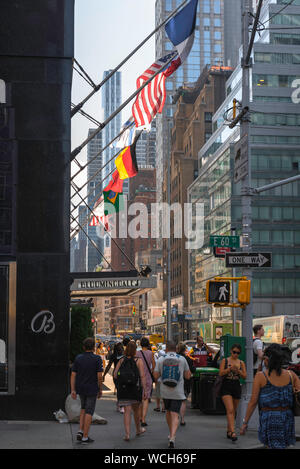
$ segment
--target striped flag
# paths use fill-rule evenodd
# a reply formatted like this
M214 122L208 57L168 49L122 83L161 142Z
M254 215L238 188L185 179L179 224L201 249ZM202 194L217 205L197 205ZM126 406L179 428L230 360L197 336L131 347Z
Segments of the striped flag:
M170 67L166 70L162 69L162 72L157 74L155 78L138 94L135 103L133 104L132 111L136 127L144 126L151 123L152 119L157 113L161 113L165 102L166 96L165 83L166 77L170 75L170 69L172 74L180 64L181 62L173 61ZM137 88L139 88L171 59L178 54L174 51L169 54L161 58L151 65L137 80Z
M178 53L180 60L181 64L185 61L189 54L193 46L194 40L194 35L196 22L196 18L198 5L198 0L190 0L190 2L172 18L168 22L165 27L165 30L170 40L175 47Z
M105 214L104 205L105 207L103 195L95 202L93 209L93 213L91 215L90 219L89 226L97 226L104 227L105 231L109 231L108 216Z

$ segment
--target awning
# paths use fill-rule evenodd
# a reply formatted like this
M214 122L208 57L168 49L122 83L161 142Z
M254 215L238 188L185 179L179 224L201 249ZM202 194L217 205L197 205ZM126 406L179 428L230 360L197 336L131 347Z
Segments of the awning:
M129 272L97 272L71 273L71 298L111 296L129 296L146 293L157 286L157 280L156 276L145 277L138 275L134 270Z

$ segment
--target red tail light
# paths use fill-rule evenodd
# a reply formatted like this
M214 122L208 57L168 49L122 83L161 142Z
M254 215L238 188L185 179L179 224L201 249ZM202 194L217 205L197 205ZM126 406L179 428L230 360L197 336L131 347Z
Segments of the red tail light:
M282 340L282 344L285 344L287 340L286 337L283 337Z

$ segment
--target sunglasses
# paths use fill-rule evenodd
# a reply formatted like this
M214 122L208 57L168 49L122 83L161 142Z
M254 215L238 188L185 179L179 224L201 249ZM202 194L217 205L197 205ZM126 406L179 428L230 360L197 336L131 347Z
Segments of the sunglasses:
M232 353L234 354L238 354L239 356L240 352L240 351L233 350Z

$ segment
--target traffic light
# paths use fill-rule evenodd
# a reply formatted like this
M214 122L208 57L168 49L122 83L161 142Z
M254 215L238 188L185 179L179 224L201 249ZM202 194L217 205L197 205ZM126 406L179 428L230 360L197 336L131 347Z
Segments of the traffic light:
M132 314L134 317L136 313L136 309L134 305L132 308Z
M228 281L211 281L211 280L206 283L206 299L207 303L229 304L230 302L230 282Z
M236 117L237 105L237 100L235 99L233 99L233 119L237 118Z
M240 280L238 286L238 303L243 304L248 304L250 303L251 287L251 281L249 280Z

